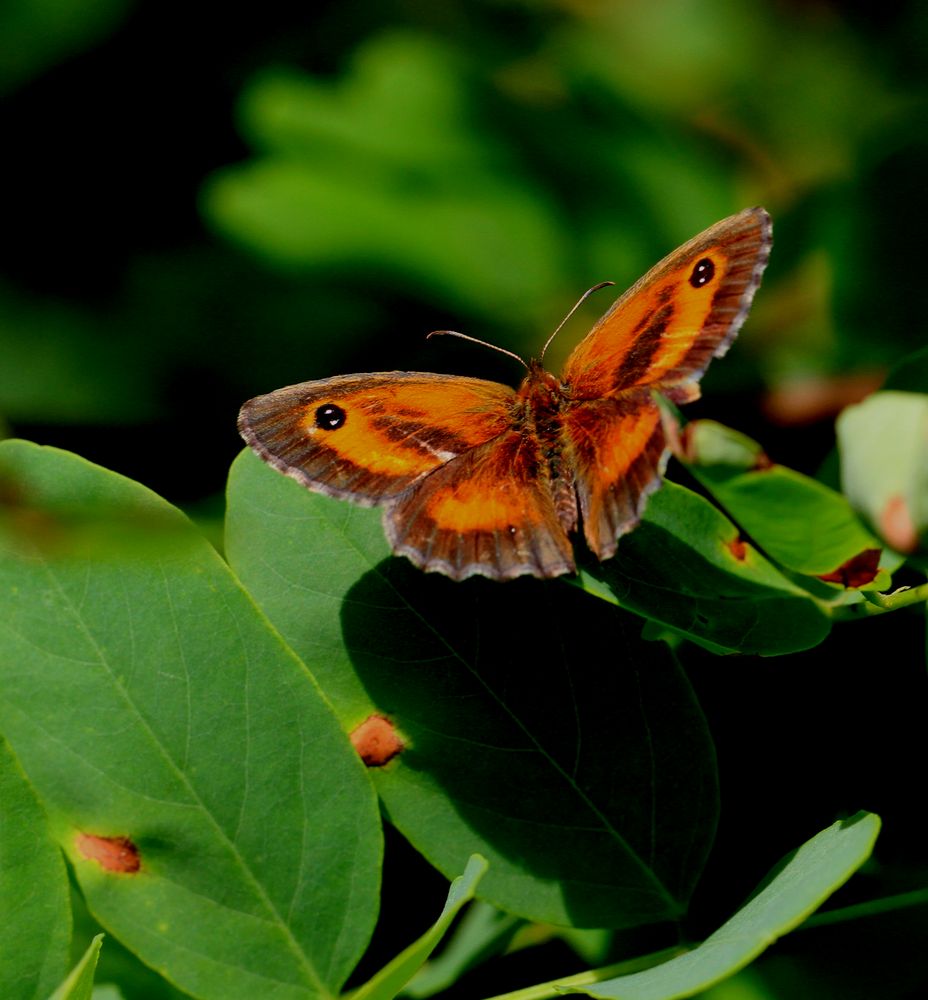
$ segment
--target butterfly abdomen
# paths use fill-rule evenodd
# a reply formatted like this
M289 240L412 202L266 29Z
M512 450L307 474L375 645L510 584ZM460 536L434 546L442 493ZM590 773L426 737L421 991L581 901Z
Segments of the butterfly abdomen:
M536 443L554 505L558 521L566 534L572 532L577 526L578 508L573 464L565 453L564 426L563 415L568 401L559 379L534 361L529 373L518 395L524 399L525 413L524 433Z

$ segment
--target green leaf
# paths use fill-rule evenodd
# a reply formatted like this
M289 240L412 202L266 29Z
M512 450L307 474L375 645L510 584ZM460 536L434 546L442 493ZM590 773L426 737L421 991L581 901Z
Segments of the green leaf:
M22 83L61 59L66 58L103 38L119 23L130 7L129 0L13 0L0 6L0 91Z
M563 242L551 204L527 173L513 171L514 164L467 120L466 81L461 58L450 48L410 33L379 36L360 48L349 71L335 86L292 73L260 77L245 94L243 117L261 152L253 160L218 172L206 186L205 211L223 233L286 268L304 271L336 268L374 270L447 306L452 302L494 316L501 309L518 310L525 320L550 321L546 306L566 270ZM499 268L499 260L518 258L519 268Z
M92 1000L94 992L93 980L104 934L98 934L93 939L83 956L62 984L54 992L48 1000Z
M874 814L861 812L847 820L837 822L808 841L775 869L747 904L722 927L692 951L647 970L590 985L562 985L557 992L578 993L605 1000L676 1000L694 995L731 975L751 962L777 939L799 925L853 874L870 855L880 827L880 819Z
M422 1000L450 987L466 972L505 950L521 927L530 926L523 920L480 901L475 901L466 911L438 957L427 962L404 989L402 996ZM600 933L577 931L577 934Z
M888 374L883 388L888 391L895 391L928 394L928 347L923 347L901 360Z
M151 355L146 353L143 345L117 341L120 332L131 319L122 316L119 330L113 330L89 309L51 299L33 299L0 283L0 394L0 410L7 419L26 422L99 423L153 419L156 413L151 384Z
M738 529L703 497L668 481L649 501L641 526L620 540L617 555L606 563L584 567L578 582L586 590L663 625L710 649L767 655L788 653L816 646L828 633L831 623L819 604L806 592L788 580L750 544L740 544Z
M701 420L687 426L687 451L690 470L727 512L768 556L784 567L797 573L815 577L831 574L865 551L879 549L882 545L859 521L846 497L811 478L781 465L755 462L764 455L756 442L712 421ZM884 574L873 586L889 586L888 576ZM739 454L734 447L735 440L742 446Z
M0 925L3 929L3 946L0 950L0 981L3 985L4 1000L43 1000L67 971L71 920L68 881L60 851L49 835L46 817L8 745L0 738L0 898Z
M69 454L16 441L0 443L0 672L4 689L0 723L49 814L53 831L68 855L92 911L106 928L169 979L198 997L230 1000L264 995L301 1000L334 995L364 950L376 917L381 843L375 797L363 769L329 707L302 665L263 619L214 551L181 514L146 489Z
M922 545L928 532L928 394L891 391L876 393L859 404L847 408L838 419L837 429L841 463L842 488L856 509L863 513L891 546L907 554Z
M351 1000L391 1000L398 995L427 960L444 935L456 915L465 904L472 899L478 883L487 870L487 861L476 854L470 858L462 875L452 881L444 908L433 926L366 983L351 994Z
M561 582L524 580L501 584L479 579L456 583L389 556L378 513L310 493L245 451L232 466L229 485L226 551L236 572L291 646L306 660L349 731L374 713L389 717L407 748L373 775L391 821L439 869L451 877L473 852L487 857L491 867L480 888L481 897L517 914L564 925L611 926L674 918L682 912L714 836L717 796L713 748L689 684L665 645L640 640L641 620Z
M119 987L110 983L95 985L92 992L92 1000L126 1000L125 995Z

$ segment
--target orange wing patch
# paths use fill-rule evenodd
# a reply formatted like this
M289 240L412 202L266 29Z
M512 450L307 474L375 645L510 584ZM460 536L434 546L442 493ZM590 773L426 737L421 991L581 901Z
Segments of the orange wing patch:
M618 536L628 532L639 522L647 497L659 486L666 461L666 442L658 407L646 389L633 396L581 403L568 413L565 420L565 430L571 445L577 472L577 489L587 544L601 561L615 553Z
M556 510L548 472L535 440L514 430L481 447L474 449L435 471L385 512L385 528L392 546L423 569L437 570L458 580L477 574L505 580L525 573L544 578L575 571L572 548Z
M750 209L707 230L660 262L618 300L571 355L566 364L563 379L574 399L593 399L638 386L669 386L699 379L712 357L724 353L742 325L767 261L771 241L769 216L761 209Z
M510 410L515 393L511 388L477 379L399 372L345 377L298 384L252 400L243 406L239 425L244 438L271 465L314 490L373 506L397 496L425 475L464 452L499 435L511 425Z

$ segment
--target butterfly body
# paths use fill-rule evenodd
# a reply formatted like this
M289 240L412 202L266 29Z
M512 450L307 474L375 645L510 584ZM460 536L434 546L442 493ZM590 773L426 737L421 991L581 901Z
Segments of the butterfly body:
M770 251L770 223L763 209L750 209L713 226L663 260L616 302L571 355L560 378L533 360L519 389L479 379L423 373L391 372L344 376L290 386L247 402L238 421L244 439L266 462L312 490L367 506L384 506L384 528L392 548L422 568L462 579L475 574L503 580L523 575L550 577L576 571L571 537L580 527L590 550L601 560L614 554L619 537L637 525L649 495L659 486L668 451L655 391L680 404L699 397L698 379L713 356L724 353L743 321Z

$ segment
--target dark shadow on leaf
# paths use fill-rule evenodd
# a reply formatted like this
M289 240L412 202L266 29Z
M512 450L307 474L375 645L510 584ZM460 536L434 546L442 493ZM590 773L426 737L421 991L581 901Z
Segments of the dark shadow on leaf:
M390 558L365 575L349 590L342 608L343 635L355 669L378 711L393 719L409 742L396 766L415 771L422 798L404 814L387 796L386 807L407 836L448 875L456 871L471 849L503 857L516 875L557 883L566 909L579 926L613 926L678 917L701 869L714 834L717 801L714 754L702 716L686 680L665 644L641 640L641 619L559 581L520 580L504 584L478 579L459 583L419 572L402 560ZM444 821L448 832L444 843L436 832ZM487 892L491 899L494 873L491 864Z

